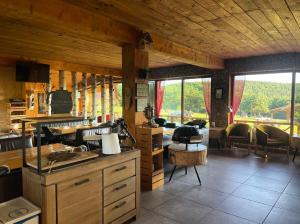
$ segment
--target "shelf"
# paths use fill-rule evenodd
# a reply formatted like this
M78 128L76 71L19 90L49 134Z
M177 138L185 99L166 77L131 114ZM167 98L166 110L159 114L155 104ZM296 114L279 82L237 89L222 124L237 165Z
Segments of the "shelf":
M152 150L152 156L154 156L163 152L164 151L163 148L156 148Z
M152 172L152 176L155 176L164 172L164 170L163 169L160 169L156 170Z
M25 106L23 107L8 107L9 110L18 111L26 111L26 107Z
M139 146L142 150L141 159L141 167L147 168L141 170L142 180L142 190L153 190L163 185L164 183L163 157L163 149L162 145L163 133L163 128L152 128L148 127L138 126L136 129L137 149Z
M10 120L19 119L27 118L26 117L26 115L10 115Z

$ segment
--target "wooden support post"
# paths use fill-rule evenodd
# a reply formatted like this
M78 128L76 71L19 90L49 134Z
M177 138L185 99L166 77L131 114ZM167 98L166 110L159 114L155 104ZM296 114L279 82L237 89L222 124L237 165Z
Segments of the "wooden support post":
M97 82L97 78L95 74L92 74L91 77L92 82L91 85L92 102L92 116L95 120L97 116L96 111L96 94Z
M101 80L101 109L102 117L101 121L102 123L106 122L106 109L105 98L106 100L105 94L106 96L105 91L105 77L102 77Z
M114 99L113 92L114 94L113 82L113 78L114 77L110 76L109 81L109 101L110 115L110 119L113 123L114 121Z
M72 72L72 89L73 105L73 116L78 116L78 103L77 94L78 90L77 77L77 72L73 71Z
M122 47L122 59L123 81L123 92L122 96L123 100L122 99L123 109L123 116L128 126L129 131L135 136L135 131L136 125L140 125L146 121L143 112L136 112L136 86L137 80L143 81L145 84L148 81L144 80L140 80L138 74L139 69L144 69L149 67L149 57L147 49L136 49L134 45L127 45Z
M59 70L59 89L62 90L66 90L66 82L64 70Z
M49 76L49 82L47 87L47 91L49 94L52 90L52 75L50 71ZM47 107L48 107L48 111L47 112L48 116L51 116L51 105L49 100Z
M87 75L84 71L84 73L82 73L82 113L84 118L86 119L87 117L87 106L86 102L87 94Z

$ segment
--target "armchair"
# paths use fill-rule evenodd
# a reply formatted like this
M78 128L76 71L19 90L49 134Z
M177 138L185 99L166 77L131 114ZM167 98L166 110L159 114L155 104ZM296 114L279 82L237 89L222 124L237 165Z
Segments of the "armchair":
M243 123L239 123L237 124L232 124L227 127L225 131L226 131L226 138L227 142L230 147L234 146L234 144L243 144L247 145L248 149L248 154L250 154L251 133L251 127L247 124Z
M262 147L265 153L265 158L266 156L267 158L268 154L267 148L270 147L284 149L287 151L287 156L289 160L290 135L289 134L278 128L268 125L258 125L256 128L256 152L259 145L260 146Z

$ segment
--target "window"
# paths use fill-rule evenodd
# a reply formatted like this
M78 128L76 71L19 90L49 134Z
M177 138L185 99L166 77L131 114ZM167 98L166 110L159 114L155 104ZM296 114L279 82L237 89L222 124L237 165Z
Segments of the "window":
M149 95L148 98L149 103L154 109L155 107L155 81L149 81L148 86L148 92L149 90L148 95Z
M294 113L294 133L296 134L300 134L300 73L296 73L295 90L295 96Z
M123 114L122 105L122 83L115 83L114 86L114 118L115 120L119 118L122 118Z
M235 116L233 120L237 123L247 123L253 126L260 124L266 124L275 126L289 133L290 129L291 92L292 86L292 73L278 73L274 74L263 74L255 75L235 76L233 103L232 109Z
M185 123L192 120L197 119L203 119L208 121L209 117L208 115L208 111L210 111L210 87L211 81L210 83L211 78L199 78L195 79L185 79L184 82L184 116L183 118Z
M164 81L163 86L164 84L164 91L162 107L160 115L160 117L165 118L168 122L181 123L181 86L182 80L166 80L168 81Z

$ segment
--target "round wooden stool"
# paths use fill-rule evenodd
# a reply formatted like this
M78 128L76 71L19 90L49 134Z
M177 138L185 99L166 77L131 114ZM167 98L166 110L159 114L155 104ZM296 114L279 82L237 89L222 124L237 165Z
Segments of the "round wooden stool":
M192 144L188 145L188 149L186 151L186 145L184 144L172 144L168 147L169 151L169 162L174 165L169 181L170 182L177 167L178 166L184 166L185 168L185 174L187 174L187 167L189 166L193 166L195 170L199 183L201 186L201 181L198 173L196 167L198 165L202 165L206 164L207 160L207 146L201 144L197 145Z

